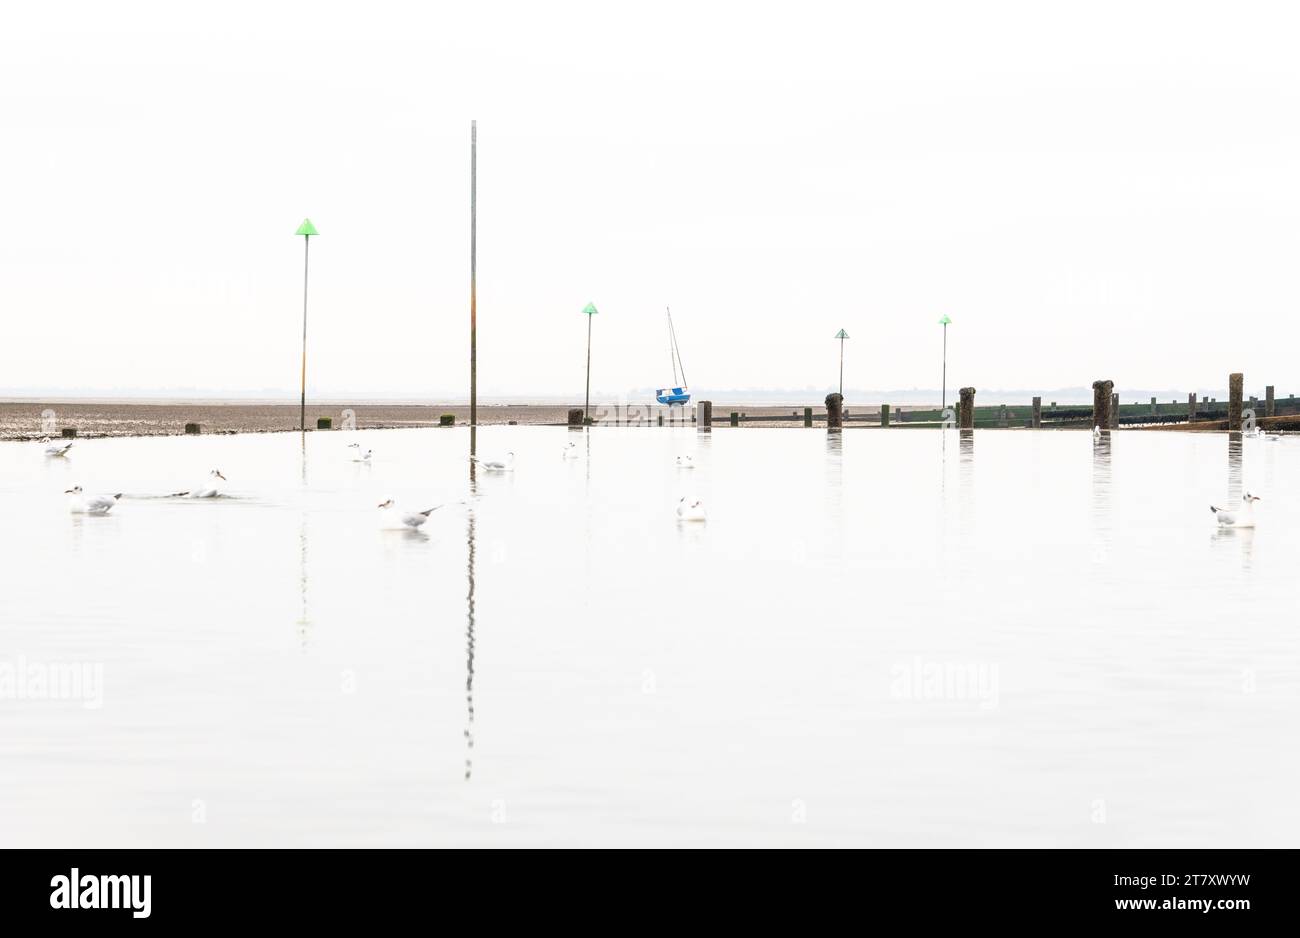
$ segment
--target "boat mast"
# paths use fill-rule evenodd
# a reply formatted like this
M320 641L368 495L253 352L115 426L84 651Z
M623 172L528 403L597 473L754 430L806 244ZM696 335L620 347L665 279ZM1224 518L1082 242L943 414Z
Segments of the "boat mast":
M672 321L670 308L666 307L668 314L668 319L670 332L670 336L674 358L674 380L676 381L679 368L680 367L681 387L688 387L687 380L684 370L684 365L681 360L679 348L675 333L675 329Z
M670 360L672 365L674 386L677 386L678 375L677 368L677 360L675 342L675 338L672 325L670 308L666 307L668 314L668 322L670 338Z

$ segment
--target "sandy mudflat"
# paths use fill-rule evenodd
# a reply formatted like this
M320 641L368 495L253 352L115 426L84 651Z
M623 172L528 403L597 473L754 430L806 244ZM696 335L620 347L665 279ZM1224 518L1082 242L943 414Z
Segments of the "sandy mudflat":
M64 428L75 428L79 437L183 435L186 423L200 423L202 433L287 432L298 429L299 404L282 402L261 403L196 401L173 401L13 400L0 403L0 440L27 440L60 435ZM318 418L331 417L334 429L344 429L348 410L354 415L356 429L395 428L437 426L441 414L453 414L457 425L468 423L468 404L399 404L389 403L349 404L336 402L307 405L307 425L314 429ZM571 404L479 404L479 424L563 425ZM667 422L682 412L652 405L592 405L591 413L598 422L655 425L662 414ZM763 416L790 418L803 408L787 405L735 405L714 403L714 425L726 427L730 411L744 412L751 425L762 425ZM802 426L802 422L785 419L771 422L773 426ZM819 424L824 418L824 407L814 407ZM855 409L861 412L878 411L875 405Z

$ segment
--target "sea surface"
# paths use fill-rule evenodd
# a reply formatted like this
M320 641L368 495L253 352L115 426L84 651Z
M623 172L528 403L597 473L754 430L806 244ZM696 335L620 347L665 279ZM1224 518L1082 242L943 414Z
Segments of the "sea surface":
M476 432L480 455L515 454L514 472L471 471L469 429L78 440L67 460L47 459L38 443L0 443L0 514L5 523L0 619L0 846L468 845L1291 846L1300 838L1300 760L1293 734L1300 715L1300 491L1300 440L1232 440L1225 434L1114 432L1097 444L1086 431L810 430L493 427ZM1255 530L1218 531L1208 505L1238 499L1244 488L1258 495ZM408 510L440 506L421 532L381 529L377 504L391 497ZM108 517L70 515L64 489L123 494ZM218 467L229 481L223 498L178 496ZM707 522L679 523L674 509L683 496L705 502ZM374 450L371 464L352 463L352 441Z

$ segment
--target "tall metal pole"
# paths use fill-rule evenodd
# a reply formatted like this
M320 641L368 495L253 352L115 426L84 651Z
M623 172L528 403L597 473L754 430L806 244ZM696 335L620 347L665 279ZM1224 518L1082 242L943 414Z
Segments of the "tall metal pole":
M590 391L591 338L592 317L589 313L588 318L587 356L586 377L586 392L584 404L584 424L588 418Z
M946 337L947 323L943 324L943 357L942 380L941 403L941 411L946 408Z
M841 344L840 367L839 388L839 392L842 397L843 391L843 372L844 350L844 338L840 338Z
M471 120L471 238L470 327L470 424L473 429L477 427L476 322L476 163L477 141L476 120Z
M300 432L305 432L305 394L306 372L307 338L308 286L310 235L304 235L304 290L302 344L302 359L300 397Z

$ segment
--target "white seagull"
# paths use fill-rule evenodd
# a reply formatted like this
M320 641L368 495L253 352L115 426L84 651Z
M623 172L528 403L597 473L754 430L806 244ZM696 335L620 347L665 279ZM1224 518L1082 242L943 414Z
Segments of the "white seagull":
M441 505L432 507L426 510L413 512L405 512L397 509L395 501L389 498L377 506L384 513L381 517L385 526L401 529L417 530L427 521L432 512L436 511Z
M471 461L479 465L488 471L499 472L504 472L513 471L515 456L514 452L509 452L504 459L483 459L476 456L470 456Z
M1100 439L1101 435L1101 429L1099 425L1095 425L1093 429L1093 439Z
M699 498L694 498L689 501L686 497L682 497L676 508L677 520L684 522L702 522L707 520L707 514L703 503Z
M575 442L568 442L562 450L562 458L567 459L576 459L580 456Z
M352 459L353 462L359 462L370 463L373 455L373 450L367 449L363 452L359 443L352 443L348 445L350 449L355 449Z
M63 443L54 443L49 436L43 438L40 442L45 445L44 456L55 458L66 457L74 442L70 441Z
M217 469L212 469L207 479L198 487L188 492L180 494L193 498L210 498L217 497L220 493L219 482L227 481L226 477Z
M82 514L105 515L113 508L121 497L121 493L109 495L96 495L88 496L84 495L82 487L78 485L64 492L70 496L70 511L75 514Z
M678 468L691 469L696 468L691 455L680 455L676 457L676 464Z
M1214 514L1219 527L1246 528L1255 528L1255 522L1253 504L1261 499L1246 491L1242 497L1243 506L1241 510L1232 510L1211 505L1211 510Z

